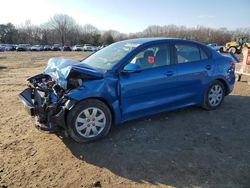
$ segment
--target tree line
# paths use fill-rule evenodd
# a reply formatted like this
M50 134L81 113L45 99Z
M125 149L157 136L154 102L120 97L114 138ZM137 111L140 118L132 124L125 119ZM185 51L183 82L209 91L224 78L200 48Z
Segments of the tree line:
M206 43L217 43L223 45L232 40L236 40L241 37L248 37L250 40L250 28L241 28L233 30L229 30L226 28L213 29L208 27L200 26L189 28L190 27L172 25L158 26L156 25L150 26L141 32L127 34L119 32L115 30L100 31L100 30L91 24L81 25L77 24L73 18L64 14L56 14L47 22L40 25L34 25L29 21L27 21L23 24L15 27L12 23L0 24L0 43L9 44L19 44L23 43L28 44L60 44L67 45L84 44L89 43L95 45L107 45L117 41L133 38L150 37L161 37L182 38L194 40Z

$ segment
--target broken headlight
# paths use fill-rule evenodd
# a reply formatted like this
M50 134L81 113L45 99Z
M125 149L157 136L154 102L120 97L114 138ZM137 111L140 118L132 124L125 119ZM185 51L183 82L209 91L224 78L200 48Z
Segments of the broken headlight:
M68 88L73 88L71 89L76 88L81 86L83 82L82 83L82 79L78 78L69 78L68 81Z

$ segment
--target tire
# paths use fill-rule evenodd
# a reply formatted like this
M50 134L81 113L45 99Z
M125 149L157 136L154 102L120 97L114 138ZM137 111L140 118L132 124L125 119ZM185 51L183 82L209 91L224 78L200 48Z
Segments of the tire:
M241 80L242 75L238 74L235 74L235 81L240 82Z
M235 47L230 47L229 50L230 51L235 54L237 52L237 48Z
M94 99L91 99L80 102L74 108L70 110L67 116L67 120L68 132L71 137L77 142L81 143L85 143L95 141L102 138L108 134L110 130L112 122L112 116L110 110L102 101Z
M209 87L205 93L204 96L204 101L203 108L207 110L214 110L218 108L222 103L224 99L225 93L225 86L220 81L216 80L209 86Z

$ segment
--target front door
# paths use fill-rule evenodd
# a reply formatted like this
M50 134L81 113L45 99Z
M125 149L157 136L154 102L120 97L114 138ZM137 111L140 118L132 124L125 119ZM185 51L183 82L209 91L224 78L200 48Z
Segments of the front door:
M176 64L172 64L172 60L170 50L170 44L160 44L162 45L148 47L147 49L143 50L134 57L129 63L136 64L140 67L139 71L128 73L120 73L120 82L121 104L122 114L124 119L122 120L127 120L144 116L156 113L163 111L167 109L167 104L172 101L174 97L176 92L175 77L177 75Z

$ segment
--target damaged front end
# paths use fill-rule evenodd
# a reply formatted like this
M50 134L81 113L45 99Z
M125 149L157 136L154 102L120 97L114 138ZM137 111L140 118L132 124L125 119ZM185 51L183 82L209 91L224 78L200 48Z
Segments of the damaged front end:
M19 94L19 98L20 98L29 114L35 119L35 123L36 127L42 130L50 132L55 132L61 129L66 129L66 115L67 111L71 109L75 104L77 102L67 97L67 94L72 90L83 85L83 81L89 79L96 79L101 78L94 74L98 74L93 70L88 67L82 66L77 62L71 60L63 59L56 59L52 58L49 61L45 69L44 73L33 76L27 79L29 83L29 87Z
M29 83L29 88L25 89L19 96L21 100L24 104L25 108L29 114L35 118L36 124L35 122L36 127L42 130L51 132L55 132L62 128L66 128L66 124L65 115L66 111L73 107L74 101L70 100L65 97L65 90L58 85L53 81L49 75L43 74L39 74L28 79Z

